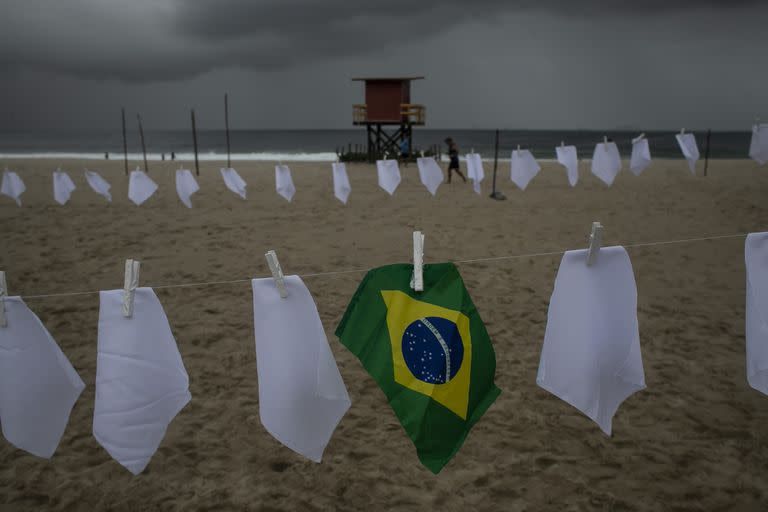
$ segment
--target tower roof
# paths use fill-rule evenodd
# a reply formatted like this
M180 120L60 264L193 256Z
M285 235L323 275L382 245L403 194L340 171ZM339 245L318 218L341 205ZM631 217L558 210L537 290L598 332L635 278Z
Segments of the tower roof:
M424 79L424 76L413 76L411 77L372 77L352 78L351 81L410 81Z

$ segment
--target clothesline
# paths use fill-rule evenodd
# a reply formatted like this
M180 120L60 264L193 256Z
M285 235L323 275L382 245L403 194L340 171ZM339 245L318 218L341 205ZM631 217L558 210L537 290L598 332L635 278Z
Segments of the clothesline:
M664 241L635 243L631 244L616 244L628 248L634 248L658 246L735 238L745 238L749 233L690 238ZM529 258L559 255L564 253L567 249L563 250L481 258L451 261L456 264L467 264L496 261ZM249 283L254 278L220 281L211 281L192 283L184 283L160 285L145 285L154 289L168 289ZM94 291L25 295L21 297L24 299L40 299L100 294L99 290ZM370 268L356 269L303 274L299 273L301 278L328 277L346 274L369 272Z

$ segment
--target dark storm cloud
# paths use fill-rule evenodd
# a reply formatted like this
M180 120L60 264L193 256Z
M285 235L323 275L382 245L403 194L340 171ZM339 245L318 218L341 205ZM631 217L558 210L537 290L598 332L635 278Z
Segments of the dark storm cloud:
M473 0L394 0L373 2L341 0L129 0L74 0L57 2L42 0L0 0L4 20L8 21L0 32L0 70L31 69L58 72L89 79L115 79L130 82L151 82L186 79L215 69L236 67L257 70L279 70L310 62L374 54L390 46L414 44L469 22L491 22L499 16L536 12L562 17L608 17L634 13L647 17L663 17L672 12L711 12L714 26L719 14L749 9L761 14L768 14L765 0L652 0L625 2L597 0ZM743 33L735 33L733 37L748 37Z

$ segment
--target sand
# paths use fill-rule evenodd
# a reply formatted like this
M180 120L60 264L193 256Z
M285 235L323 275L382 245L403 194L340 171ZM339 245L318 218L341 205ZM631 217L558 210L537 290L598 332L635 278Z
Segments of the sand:
M768 500L768 398L748 387L745 374L743 237L628 249L637 281L640 334L648 388L625 401L616 414L610 439L587 417L535 385L549 299L560 258L554 255L458 264L459 269L493 340L497 359L496 381L503 393L473 430L460 451L437 477L420 465L413 447L376 384L332 333L364 273L306 277L353 403L318 465L304 459L275 441L260 424L249 283L158 290L190 377L192 402L176 417L146 471L136 478L114 461L92 436L98 305L98 295L28 300L87 384L57 451L50 461L25 454L0 438L0 511L65 510L185 511L194 510L313 511L329 510L560 511L764 510ZM661 241L767 230L768 169L749 161L712 161L707 178L691 175L684 160L657 161L638 178L624 170L609 189L588 173L588 162L581 162L581 182L572 190L561 167L549 162L524 193L509 182L508 162L503 164L498 184L509 200L490 201L490 165L482 197L460 181L443 185L433 199L419 183L415 164L403 169L403 182L393 198L377 187L373 165L348 165L353 194L345 207L333 197L330 163L291 163L297 193L291 205L274 192L274 167L266 163L235 164L249 185L246 202L224 188L216 163L204 163L192 211L183 206L175 193L173 162L151 163L151 174L161 188L142 208L129 203L121 161L95 162L29 160L6 163L27 181L23 208L0 196L0 269L6 269L11 296L121 288L125 257L142 260L142 285L246 279L268 274L264 253L275 248L286 273L306 274L368 268L412 259L412 230L424 230L426 263L548 252L585 247L592 220L603 222L605 244ZM51 171L61 162L79 187L65 207L52 202ZM90 190L81 171L96 167L113 185L112 205Z

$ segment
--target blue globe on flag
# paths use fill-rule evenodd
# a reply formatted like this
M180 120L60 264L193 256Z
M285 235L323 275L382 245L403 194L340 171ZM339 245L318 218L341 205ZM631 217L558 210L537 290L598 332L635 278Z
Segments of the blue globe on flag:
M406 364L411 373L419 380L431 384L444 384L450 381L458 372L462 363L464 352L464 346L458 329L455 323L447 319L439 317L426 317L412 322L403 333L402 342L402 353Z

